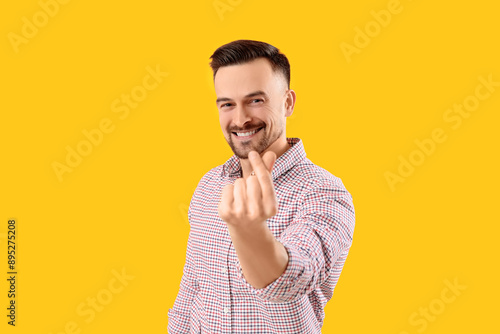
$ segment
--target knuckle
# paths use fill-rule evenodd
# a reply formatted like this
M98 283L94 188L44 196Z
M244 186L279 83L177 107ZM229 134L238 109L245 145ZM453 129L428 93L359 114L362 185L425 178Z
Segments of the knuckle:
M253 210L249 211L247 216L249 220L254 221L259 219L260 217L261 216L259 211L257 210Z
M247 216L248 214L248 213L245 206L240 206L242 207L238 208L237 212L235 212L235 217L236 215L238 219L241 219Z
M272 203L274 204L268 206L266 209L266 215L269 217L271 217L277 214L278 213L278 209L276 203Z

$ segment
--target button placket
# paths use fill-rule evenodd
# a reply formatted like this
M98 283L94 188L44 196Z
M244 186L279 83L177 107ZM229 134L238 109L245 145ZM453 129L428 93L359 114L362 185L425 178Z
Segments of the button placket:
M229 273L230 255L231 241L224 248L226 253L225 254L225 260L222 268L220 268L223 277L223 281L226 286L228 293L224 293L220 296L221 298L221 314L223 321L221 321L221 333L231 333L232 324L231 321L231 290Z

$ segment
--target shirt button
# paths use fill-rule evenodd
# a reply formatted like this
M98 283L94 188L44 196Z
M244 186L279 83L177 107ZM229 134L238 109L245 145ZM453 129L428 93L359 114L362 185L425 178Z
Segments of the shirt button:
M222 272L225 274L229 273L228 272L227 268L223 268Z
M229 308L225 307L223 311L224 311L225 314L228 314L229 312Z

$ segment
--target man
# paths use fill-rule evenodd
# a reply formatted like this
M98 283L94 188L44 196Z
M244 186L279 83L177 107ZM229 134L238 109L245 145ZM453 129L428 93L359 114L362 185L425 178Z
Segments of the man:
M306 156L302 142L299 138L286 138L286 118L292 114L297 96L290 88L290 67L287 58L274 47L266 43L247 40L238 40L222 46L211 56L217 104L222 131L234 154L229 160L205 174L195 190L188 211L190 226L185 265L179 292L173 307L169 312L168 333L320 333L324 318L324 305L331 298L351 245L354 228L354 209L351 196L338 178L312 163Z

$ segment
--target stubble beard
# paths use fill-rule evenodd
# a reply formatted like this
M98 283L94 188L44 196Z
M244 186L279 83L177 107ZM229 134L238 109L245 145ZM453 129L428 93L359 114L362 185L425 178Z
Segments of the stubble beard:
M270 138L267 132L267 127L263 127L257 134L257 136L261 136L261 139L256 143L254 138L246 142L240 142L235 145L231 132L229 132L229 138L225 138L233 152L238 158L243 159L248 159L248 154L251 150L255 150L260 154L263 152L273 143L280 137L283 132L283 127L281 127L275 138ZM258 134L261 132L263 134Z

